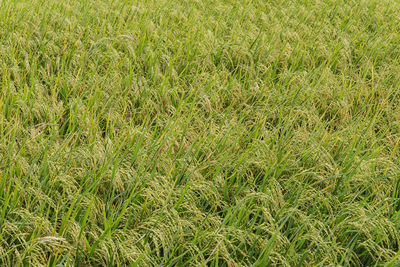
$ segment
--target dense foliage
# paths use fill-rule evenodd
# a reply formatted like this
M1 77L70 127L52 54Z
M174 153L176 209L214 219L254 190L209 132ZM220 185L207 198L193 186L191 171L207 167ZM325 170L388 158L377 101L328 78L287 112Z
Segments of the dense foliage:
M210 266L271 265L300 266L304 265L359 266L400 264L400 175L399 158L400 86L400 1L382 0L267 1L263 0L163 0L159 1L87 0L46 1L42 0L0 0L0 265L63 266L153 266L205 265Z

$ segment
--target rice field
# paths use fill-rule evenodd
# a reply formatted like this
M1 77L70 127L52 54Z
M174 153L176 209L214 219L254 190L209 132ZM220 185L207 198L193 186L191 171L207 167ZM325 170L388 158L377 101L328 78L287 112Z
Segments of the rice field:
M400 266L400 2L396 0L158 0L63 0L0 0L0 266Z

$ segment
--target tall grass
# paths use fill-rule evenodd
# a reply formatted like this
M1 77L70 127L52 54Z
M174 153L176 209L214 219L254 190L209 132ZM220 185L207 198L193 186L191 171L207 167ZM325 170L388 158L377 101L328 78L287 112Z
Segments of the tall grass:
M265 1L261 0L143 1L107 0L80 1L0 0L0 263L4 266L256 266L359 266L400 264L400 170L399 166L400 80L400 5L398 1L384 0Z

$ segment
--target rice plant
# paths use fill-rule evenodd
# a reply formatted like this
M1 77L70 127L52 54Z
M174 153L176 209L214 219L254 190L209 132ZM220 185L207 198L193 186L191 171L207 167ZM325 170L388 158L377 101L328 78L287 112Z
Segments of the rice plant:
M9 266L399 266L400 260L400 2L396 0L323 0L316 1L212 0L81 0L0 0L0 265Z

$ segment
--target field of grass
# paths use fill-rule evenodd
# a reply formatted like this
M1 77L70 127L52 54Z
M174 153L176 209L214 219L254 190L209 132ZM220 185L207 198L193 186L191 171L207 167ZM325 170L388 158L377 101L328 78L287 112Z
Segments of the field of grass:
M396 0L162 0L158 1L134 0L0 0L0 266L351 266L398 266L400 259L400 3Z

